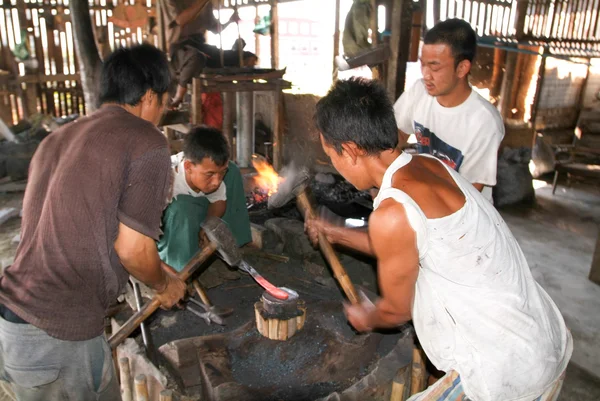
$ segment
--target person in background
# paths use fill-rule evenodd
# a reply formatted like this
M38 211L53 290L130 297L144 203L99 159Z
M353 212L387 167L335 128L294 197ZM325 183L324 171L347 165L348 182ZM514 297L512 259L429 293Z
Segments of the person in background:
M504 125L501 116L495 107L481 96L470 86L468 78L476 52L477 44L476 34L468 22L456 18L440 22L426 33L420 59L423 78L402 94L394 105L395 115L400 136L400 143L404 144L410 134L415 134L417 142L417 152L435 156L460 174L482 192L486 199L492 202L492 188L496 183L496 177L498 150L505 133Z
M192 79L200 73L204 67L216 68L223 67L240 67L239 50L223 50L223 65L221 65L220 49L206 43L206 31L217 33L225 29L230 23L239 23L239 17L236 10L227 23L222 24L214 16L214 2L219 0L160 0L160 7L162 18L166 25L167 47L172 64L178 76L178 83L175 95L171 102L171 108L176 109L181 104L187 91L187 85L191 83ZM255 54L246 51L242 53L242 64L249 67L256 65L258 59Z
M207 216L215 216L223 219L230 229L239 247L252 240L249 217L247 209L243 181L239 168L230 159L228 143L220 131L210 127L203 126L192 129L185 137L182 152L171 157L174 180L171 202L163 214L162 222L163 234L158 242L158 248L162 260L180 272L187 262L199 249L201 225Z

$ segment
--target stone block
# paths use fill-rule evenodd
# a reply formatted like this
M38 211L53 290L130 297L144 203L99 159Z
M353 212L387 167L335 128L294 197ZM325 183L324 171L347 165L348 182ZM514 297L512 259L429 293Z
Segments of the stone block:
M319 253L319 251L314 249L310 243L304 231L304 223L298 220L283 218L275 218L265 221L265 227L274 232L283 243L283 252L294 258L302 259L310 257L311 254Z

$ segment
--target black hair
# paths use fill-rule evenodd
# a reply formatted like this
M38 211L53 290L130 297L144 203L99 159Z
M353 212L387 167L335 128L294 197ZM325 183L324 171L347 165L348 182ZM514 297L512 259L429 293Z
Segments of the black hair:
M333 146L339 154L342 150L342 144L346 142L352 142L369 154L377 154L385 150L397 148L398 142L398 130L392 104L384 88L377 81L353 77L347 80L336 81L325 97L319 100L316 106L316 112L314 117L317 128L323 136L326 142Z
M477 42L477 36L471 25L467 21L456 18L441 21L425 34L424 39L424 44L444 44L449 46L455 61L455 67L462 61L465 60L472 62L476 54Z
M216 165L221 166L225 165L229 160L230 155L228 143L224 136L218 129L206 126L201 126L192 129L185 137L183 143L183 149L184 157L194 163L200 163L206 157L210 158Z
M157 94L161 103L163 94L168 91L171 80L171 75L167 58L164 52L149 44L144 44L126 48L120 48L116 50L105 59L102 66L100 85L100 103L114 103L134 106L138 104L148 89Z

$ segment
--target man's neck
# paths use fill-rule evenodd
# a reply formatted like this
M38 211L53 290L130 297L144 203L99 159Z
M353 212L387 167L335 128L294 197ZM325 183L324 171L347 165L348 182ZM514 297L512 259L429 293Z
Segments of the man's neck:
M458 106L467 100L470 95L471 95L472 89L467 80L465 79L460 82L454 89L451 93L444 95L437 96L436 99L441 106L449 108Z
M366 159L366 165L369 176L372 182L372 187L376 188L380 188L384 177L385 173L389 167L398 157L402 152L400 149L395 149L382 152L379 156Z
M189 188L196 193L198 193L201 191L197 188L196 188L188 177L187 171L184 170L184 174L186 182ZM181 165L177 167L179 168L183 168L183 166Z

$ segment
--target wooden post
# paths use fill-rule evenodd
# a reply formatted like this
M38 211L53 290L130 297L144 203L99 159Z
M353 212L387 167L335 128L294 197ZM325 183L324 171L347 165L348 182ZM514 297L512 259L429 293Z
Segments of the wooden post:
M388 63L387 82L387 89L390 100L394 101L403 93L406 79L406 64L409 57L412 14L412 0L392 0L392 30L390 42L391 55Z
M600 226L598 236L596 243L594 254L590 271L589 278L592 282L600 285Z
M99 91L97 85L100 70L102 65L95 39L90 14L89 3L86 1L70 1L69 5L71 16L76 53L79 66L80 77L86 104L86 111L90 113L98 108L99 98Z
M434 25L438 23L440 20L440 1L433 1L433 9Z
M230 151L230 157L232 160L236 160L236 153L234 135L233 127L234 123L233 113L234 109L235 99L236 94L231 92L222 92L223 106L223 133L228 142Z
M135 377L135 401L149 401L149 397L148 393L147 382L146 376L144 374L140 374Z
M129 363L129 359L126 357L119 358L120 382L122 401L133 401L133 397L132 388L130 368Z
M244 91L242 92L238 92L237 119L236 156L237 156L236 161L240 168L246 168L251 167L251 161L254 150L254 92L250 91Z
M426 357L423 351L419 346L415 344L413 348L413 356L411 378L411 388L410 392L411 396L422 391L427 387L427 383L426 378L427 378L426 363Z
M261 58L260 53L260 35L257 33L255 33L255 53L259 60ZM258 9L258 3L255 7L255 26L259 24L260 19Z
M283 154L282 139L282 120L284 109L282 106L283 98L281 88L277 88L273 93L273 110L272 114L273 128L273 135L272 141L273 147L273 157L272 164L275 171L279 171L282 167Z
M534 135L532 145L532 149L535 144L536 127L536 123L539 106L541 92L543 88L544 82L546 61L546 57L547 47L544 47L542 51L541 60L538 72L537 84L531 111L531 124Z
M377 0L370 0L371 8L370 19L371 39L371 43L372 47L377 46L379 41L378 34L378 11Z
M161 390L159 401L173 401L173 391L171 390L163 390L162 392Z
M157 0L155 8L157 25L157 47L161 50L166 52L168 50L165 38L165 25L162 16L161 8L161 4L162 0Z
M278 15L277 0L270 0L271 10L271 24L270 28L271 42L271 67L274 69L278 69L279 55L279 44Z
M197 125L201 125L203 120L202 111L202 91L200 79L196 78L193 78L192 85L192 98L191 102L192 112L192 124Z
M504 120L511 116L511 109L512 105L510 104L511 98L511 90L515 76L517 60L517 56L516 52L512 51L508 51L506 65L505 70L503 76L502 84L498 106L499 111Z
M424 14L421 10L416 10L412 12L412 23L411 36L410 53L408 61L413 62L417 62L419 58L419 50L420 38L422 29Z
M335 5L335 21L333 43L333 65L332 80L333 82L337 81L338 77L338 70L335 61L336 57L341 53L339 53L340 31L339 27L340 25L340 6L341 0L336 0Z
M503 75L503 69L505 65L506 54L507 52L503 50L498 48L494 48L494 54L493 69L491 81L490 96L496 104L498 102L498 98L500 94L501 90Z
M529 1L527 0L517 0L516 19L516 37L518 41L523 38L525 34L525 21L527 14L527 9Z

